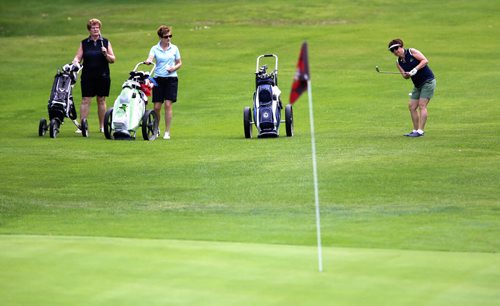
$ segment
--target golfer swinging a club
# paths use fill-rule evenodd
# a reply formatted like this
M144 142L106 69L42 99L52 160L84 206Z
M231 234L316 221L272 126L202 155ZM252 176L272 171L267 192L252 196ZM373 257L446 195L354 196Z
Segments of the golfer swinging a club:
M400 39L394 39L389 42L388 47L389 51L398 57L396 65L404 79L411 78L414 85L412 92L410 93L409 108L413 125L413 131L403 136L414 137L420 137L424 135L424 130L428 115L427 106L434 93L436 82L434 75L428 64L427 58L419 51L413 48L404 49L404 42Z

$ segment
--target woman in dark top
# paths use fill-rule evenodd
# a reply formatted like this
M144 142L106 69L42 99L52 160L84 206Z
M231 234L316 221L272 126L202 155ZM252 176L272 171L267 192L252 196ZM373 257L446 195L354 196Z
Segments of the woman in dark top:
M424 130L428 115L427 106L434 93L436 82L434 75L428 64L427 58L419 51L413 48L404 49L404 42L400 39L394 39L389 42L388 47L389 51L398 57L396 65L404 79L411 78L414 85L409 102L409 109L413 125L413 131L404 135L411 137L420 137L424 135Z
M81 80L82 102L80 108L80 115L81 119L87 119L91 101L93 97L97 96L99 124L101 133L103 131L104 121L104 117L106 110L106 98L109 94L111 81L110 76L109 64L115 62L115 56L111 44L106 38L102 37L100 31L102 24L99 19L90 19L86 25L90 35L81 41L80 46L72 63L78 63L83 60L83 66ZM79 129L77 132L81 132Z

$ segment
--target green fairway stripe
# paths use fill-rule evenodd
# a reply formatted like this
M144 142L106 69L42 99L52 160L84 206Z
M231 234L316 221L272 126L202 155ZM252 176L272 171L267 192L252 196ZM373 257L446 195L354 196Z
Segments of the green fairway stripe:
M395 305L494 305L500 298L499 254L393 250L388 249L324 248L324 273L316 271L316 251L315 247L240 243L95 237L15 235L0 235L0 295L10 305L108 305L167 304L214 305L327 305L332 300L354 305L369 300L371 305L385 305L388 300Z

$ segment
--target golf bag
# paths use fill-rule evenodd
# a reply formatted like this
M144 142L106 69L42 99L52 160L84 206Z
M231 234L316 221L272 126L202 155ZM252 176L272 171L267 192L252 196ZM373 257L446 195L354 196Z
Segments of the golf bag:
M146 106L148 102L148 97L151 93L151 89L153 85L150 75L154 69L154 64L150 72L146 71L138 71L137 68L145 63L140 61L130 73L128 79L123 83L121 92L115 101L113 108L109 108L105 115L104 121L104 134L107 139L135 139L138 127L142 127L142 131L144 140L154 140L158 132L158 119L154 110L146 110Z
M76 120L77 116L76 110L74 104L72 92L72 88L76 82L78 67L74 65L67 65L64 66L62 71L58 71L55 77L48 103L49 119L58 118L63 121L64 117L68 117L72 120Z
M253 112L249 106L244 107L243 117L243 121L245 138L252 138L252 127L255 123L257 129L259 138L278 137L280 124L282 122L286 122L286 133L287 137L293 136L293 112L292 107L289 103L285 108L285 120L281 121L281 111L283 107L281 100L281 91L278 87L278 56L274 54L265 54L257 57L256 66L255 91L253 97ZM265 58L273 58L275 61L275 66L272 72L267 73L268 65L261 65L260 61Z
M282 104L280 98L281 92L277 85L277 74L274 72L270 74L266 74L267 66L263 65L256 74L256 90L254 94L254 116L257 128L259 132L259 137L274 137L279 135L278 131L281 119L281 114Z
M62 67L63 68L58 70L55 76L47 106L50 125L50 138L56 138L60 127L64 122L64 118L66 117L70 118L77 127L80 127L76 120L77 118L77 114L73 99L72 90L77 80L78 74L83 67L78 64L67 64ZM48 129L47 122L43 117L40 121L39 130L39 136L43 136Z

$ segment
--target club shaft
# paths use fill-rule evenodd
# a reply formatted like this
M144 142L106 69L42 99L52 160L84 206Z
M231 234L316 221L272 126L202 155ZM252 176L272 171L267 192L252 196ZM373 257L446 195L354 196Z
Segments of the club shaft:
M382 71L380 70L379 66L376 66L375 68L378 73L387 74L400 74L398 75L402 74L398 72L394 72Z

